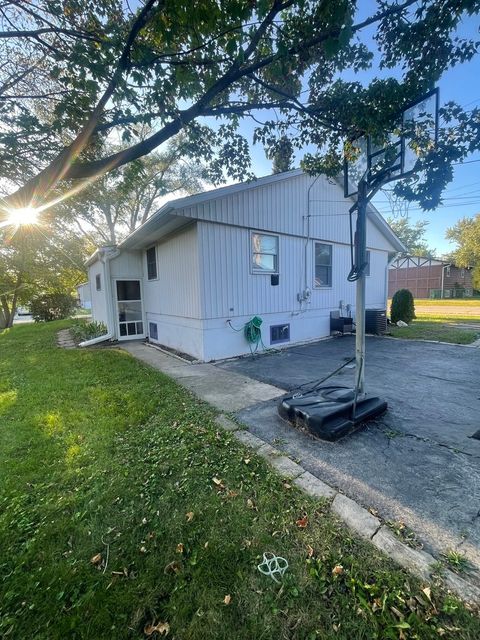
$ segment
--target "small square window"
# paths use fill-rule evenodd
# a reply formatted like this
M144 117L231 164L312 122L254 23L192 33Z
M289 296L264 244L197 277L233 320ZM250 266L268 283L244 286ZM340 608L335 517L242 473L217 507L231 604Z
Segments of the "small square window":
M158 327L156 323L150 322L149 325L149 334L150 338L154 340L158 340Z
M320 243L315 243L315 287L332 287L332 245Z
M95 277L96 289L97 291L101 291L101 275L99 274L98 273Z
M147 279L152 280L157 278L157 266L156 247L154 246L146 250L147 272Z
M256 233L252 233L251 237L252 251L252 273L278 273L278 236Z
M270 326L270 344L275 344L282 343L290 341L290 324L284 324L282 325L276 325Z

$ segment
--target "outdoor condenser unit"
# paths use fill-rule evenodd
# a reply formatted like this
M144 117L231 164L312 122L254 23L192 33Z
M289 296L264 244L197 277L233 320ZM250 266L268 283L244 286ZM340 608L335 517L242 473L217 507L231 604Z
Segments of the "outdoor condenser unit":
M385 309L381 310L377 309L367 309L365 313L365 329L366 333L373 334L384 334L387 329L387 315Z

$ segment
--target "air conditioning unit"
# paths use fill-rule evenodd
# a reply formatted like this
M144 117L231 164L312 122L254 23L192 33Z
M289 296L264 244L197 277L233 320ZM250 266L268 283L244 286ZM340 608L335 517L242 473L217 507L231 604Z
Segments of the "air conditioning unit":
M365 316L365 329L366 333L375 334L380 335L385 333L387 329L387 315L385 309L366 309Z

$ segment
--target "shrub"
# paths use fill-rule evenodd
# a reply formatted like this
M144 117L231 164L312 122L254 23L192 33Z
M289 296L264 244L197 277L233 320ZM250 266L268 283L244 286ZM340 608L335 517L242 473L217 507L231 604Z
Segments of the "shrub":
M408 323L416 317L415 314L414 301L412 293L407 289L399 289L394 295L392 299L391 310L391 320L393 324L400 320Z
M50 321L67 318L72 315L77 306L77 301L72 295L61 292L54 292L41 295L32 300L30 307L31 313L36 322L45 321Z
M107 333L107 326L102 322L90 321L92 322L76 321L70 329L71 334L76 342L81 342L101 336Z

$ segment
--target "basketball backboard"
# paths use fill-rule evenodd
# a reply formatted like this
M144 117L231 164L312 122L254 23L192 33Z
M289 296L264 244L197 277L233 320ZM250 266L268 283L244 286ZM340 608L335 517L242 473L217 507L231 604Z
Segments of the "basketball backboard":
M437 141L438 131L438 110L439 96L438 89L434 89L402 110L400 126L385 137L375 140L370 136L363 136L347 142L344 147L344 194L346 198L356 195L360 180L365 179L369 187L378 186L389 181L409 176L416 171L417 161L434 147Z

